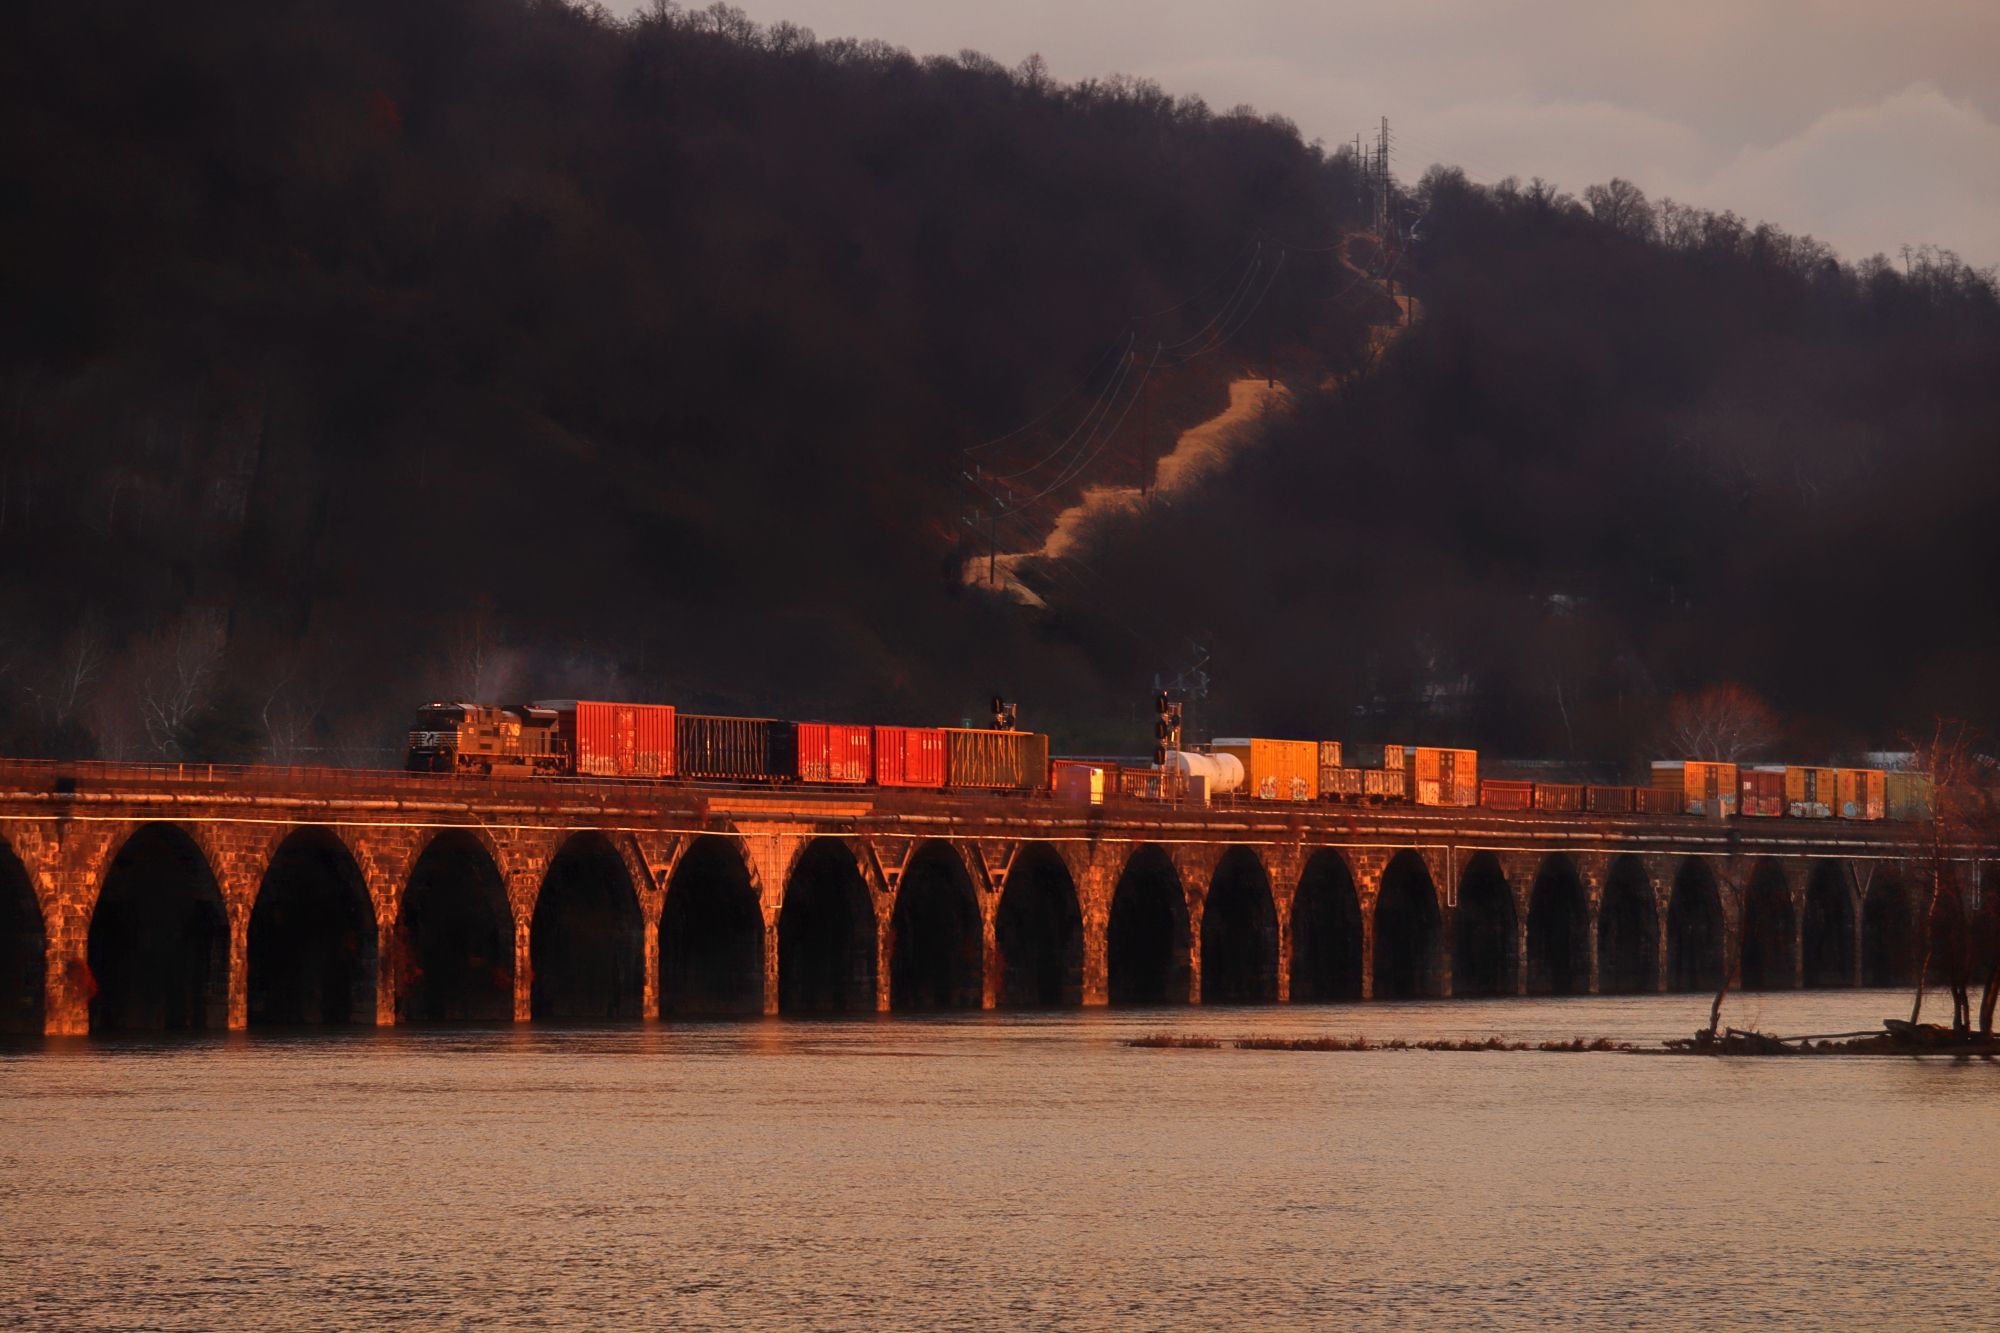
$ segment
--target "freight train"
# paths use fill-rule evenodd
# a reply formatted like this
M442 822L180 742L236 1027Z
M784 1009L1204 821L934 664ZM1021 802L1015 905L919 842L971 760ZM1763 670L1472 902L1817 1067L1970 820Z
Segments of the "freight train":
M561 700L506 707L442 702L423 705L411 727L406 765L410 771L477 775L927 788L1052 795L1095 803L1117 798L1205 804L1220 801L1398 804L1554 813L1647 814L1868 820L1921 818L1930 809L1930 776L1873 769L1655 761L1648 786L1596 786L1480 778L1476 750L1392 745L1346 748L1339 742L1220 737L1201 750L1180 750L1177 724L1161 731L1171 742L1149 766L1050 758L1047 736L1016 729L1014 708L995 698L993 725L987 729L868 726L688 714L672 706Z
M444 702L423 705L411 727L405 767L411 771L509 777L566 776L762 783L790 783L1033 791L1047 787L1050 774L1047 736L1012 728L1013 710L995 700L995 729L864 726L689 714L667 705L556 700L506 707Z

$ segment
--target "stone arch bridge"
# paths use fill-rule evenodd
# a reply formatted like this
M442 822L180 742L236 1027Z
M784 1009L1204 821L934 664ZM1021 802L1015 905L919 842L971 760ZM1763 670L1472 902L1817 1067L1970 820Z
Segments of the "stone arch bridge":
M128 1029L450 1019L625 1018L713 1014L1161 1003L1223 1003L1714 988L1736 939L1746 989L1904 983L1919 952L1910 826L1255 805L1196 809L944 793L465 780L331 770L4 763L0 774L0 1025L56 1035Z

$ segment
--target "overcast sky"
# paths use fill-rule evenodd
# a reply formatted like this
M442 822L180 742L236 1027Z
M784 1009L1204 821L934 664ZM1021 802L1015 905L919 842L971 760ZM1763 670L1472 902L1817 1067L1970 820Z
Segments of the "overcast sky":
M1677 0L1662 4L1587 0L1210 0L751 0L742 7L761 24L789 19L825 37L877 37L923 55L977 49L1010 66L1037 52L1063 81L1121 72L1152 78L1174 93L1196 92L1219 110L1242 102L1293 118L1306 136L1337 144L1389 117L1398 174L1412 181L1435 160L1458 164L1477 180L1541 176L1572 192L1617 174L1659 194L1773 223L1832 242L1849 260L1929 242L1983 266L2000 263L2000 0Z

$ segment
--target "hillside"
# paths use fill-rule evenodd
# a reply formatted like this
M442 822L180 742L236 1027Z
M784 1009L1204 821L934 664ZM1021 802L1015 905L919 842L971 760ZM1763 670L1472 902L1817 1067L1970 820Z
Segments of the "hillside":
M1268 237L1331 238L1352 174L1282 123L1208 108L1126 80L1070 87L975 56L920 61L878 43L819 43L797 29L758 30L725 9L617 24L588 12L521 0L38 6L6 51L0 240L10 255L0 352L8 405L0 548L17 571L1 609L15 651L16 747L105 751L168 754L203 701L224 700L214 734L284 731L287 750L388 743L420 694L616 692L733 710L954 716L995 690L1097 704L1103 688L1082 654L956 588L966 448L1102 388L1108 348L1206 338L1223 294ZM1325 254L1297 254L1234 335L1320 362L1357 336L1326 298L1344 278ZM1209 415L1231 345L1156 390L1157 429ZM82 662L89 688L65 693L63 664Z
M1400 268L1422 317L1386 346L1371 329L1397 312L1342 256L1367 214L1357 164L1246 108L1223 113L1127 79L1069 86L968 53L948 60L674 9L632 23L530 0L41 5L0 55L0 379L8 407L0 451L0 621L12 752L382 761L418 697L613 694L720 710L912 721L956 720L997 690L1024 700L1023 719L1080 748L1141 748L1150 682L1210 653L1214 726L1415 738L1622 760L1673 689L1740 678L1799 720L1801 745L1881 743L1929 711L1982 712L2000 655L1992 529L2000 337L1993 281L1941 255L1847 266L1807 242L1613 190L1482 189L1442 171L1399 196ZM1180 433L1218 415L1244 373L1278 379L1288 409L1199 489L1112 509L1031 581L1046 607L965 583L975 553L1033 550L1091 487L1131 486Z

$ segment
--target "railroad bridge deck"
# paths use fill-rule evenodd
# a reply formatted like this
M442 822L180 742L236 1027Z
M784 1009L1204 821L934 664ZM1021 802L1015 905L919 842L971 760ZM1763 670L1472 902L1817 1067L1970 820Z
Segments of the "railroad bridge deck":
M62 1035L129 1028L470 1019L590 1018L1033 1005L1318 1000L1713 988L1731 961L1748 989L1898 983L1911 979L1918 925L1907 873L1913 825L1244 803L1198 808L908 790L463 779L341 770L0 762L0 1014L8 1028Z

